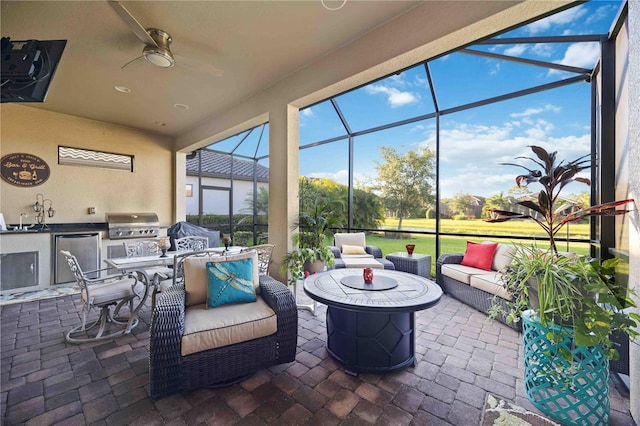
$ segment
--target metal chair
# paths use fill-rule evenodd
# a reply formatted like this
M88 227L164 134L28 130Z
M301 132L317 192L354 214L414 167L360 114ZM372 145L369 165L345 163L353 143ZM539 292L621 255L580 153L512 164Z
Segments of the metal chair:
M257 251L258 257L259 271L260 275L269 275L269 268L272 261L272 255L275 245L273 244L262 244L245 248L240 251L243 252L254 250Z
M138 323L138 319L134 312L133 301L140 298L144 291L144 284L133 274L128 273L104 278L87 278L87 276L106 269L94 271L83 272L75 256L67 251L61 251L65 258L79 286L82 300L81 324L68 331L65 336L66 341L72 343L80 343L108 339L129 333ZM99 317L89 324L86 323L93 307L100 310ZM129 316L120 316L120 310L127 304L129 309ZM98 326L98 331L94 336L90 331ZM116 306L112 314L111 306Z
M207 237L195 236L185 236L187 237L178 238L174 240L174 249L177 251L199 251L206 250L209 246L209 241Z

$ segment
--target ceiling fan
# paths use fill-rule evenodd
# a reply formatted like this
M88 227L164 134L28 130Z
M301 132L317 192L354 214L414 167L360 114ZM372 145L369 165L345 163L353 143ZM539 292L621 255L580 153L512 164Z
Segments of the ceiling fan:
M139 59L144 58L150 63L161 68L168 68L172 67L177 63L174 55L169 48L173 38L165 31L157 28L144 28L130 12L121 4L118 1L112 0L107 1L120 17L129 27L139 40L145 44L141 57L136 58L122 66L122 68ZM206 71L220 77L224 72L220 69L207 64ZM180 56L181 62L189 62L184 60Z

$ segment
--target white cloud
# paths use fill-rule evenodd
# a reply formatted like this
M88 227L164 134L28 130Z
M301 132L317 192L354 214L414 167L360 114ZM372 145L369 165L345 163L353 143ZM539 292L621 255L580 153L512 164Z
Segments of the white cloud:
M562 108L549 104L548 104L543 107L535 108L528 108L524 111L519 113L513 113L509 116L513 118L528 117L549 111L555 112L559 112Z
M551 136L555 126L544 120L532 120L528 117L529 124L521 122L508 122L498 126L458 124L451 128L441 130L441 188L443 197L450 197L459 192L483 196L490 196L502 191L506 192L515 185L515 176L523 170L512 166L504 166L500 163L518 163L533 166L528 160L515 160L517 156L530 157L534 156L529 146L534 145L542 146L549 151L559 151L558 158L572 160L590 151L590 137L588 129L583 135ZM423 144L436 140L433 133ZM581 188L569 189L569 191L579 192Z
M513 46L506 49L503 53L504 55L513 56L521 56L527 49L527 45L523 44L518 44Z
M535 55L546 58L551 57L554 51L554 49L552 45L548 43L536 43L535 45L531 47L531 50Z
M594 67L599 59L600 55L600 48L599 43L574 43L567 48L562 59L554 62L564 65L579 67L590 69ZM549 70L549 75L552 75L562 73L562 71L556 70Z
M300 110L300 114L305 117L310 117L314 116L314 112L311 106L302 110Z
M559 63L565 65L569 65L587 68L592 68L598 60L600 55L600 48L599 43L576 43L569 46L566 51L563 58Z
M366 91L370 94L376 94L381 93L387 96L388 104L393 108L415 103L419 102L419 95L415 93L405 91L401 91L395 88L381 85L371 85L366 87Z
M312 178L325 179L329 179L339 183L346 184L348 183L348 171L343 169L333 173L329 172L319 172L307 174L306 176Z
M499 63L496 63L491 71L490 70L490 75L495 75L499 73L500 69L501 68Z
M587 13L587 9L582 6L577 6L534 22L524 27L525 30L532 34L540 33L556 26L570 24L579 19Z

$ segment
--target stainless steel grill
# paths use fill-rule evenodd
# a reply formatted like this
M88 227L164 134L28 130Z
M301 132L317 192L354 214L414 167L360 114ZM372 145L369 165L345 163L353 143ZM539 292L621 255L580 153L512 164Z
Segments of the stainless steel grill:
M108 235L109 239L155 238L159 236L159 222L157 214L153 213L106 213L106 220L108 227Z

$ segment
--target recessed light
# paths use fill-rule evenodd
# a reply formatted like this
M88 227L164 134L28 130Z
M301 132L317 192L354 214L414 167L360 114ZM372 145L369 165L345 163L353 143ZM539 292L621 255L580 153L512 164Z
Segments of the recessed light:
M159 126L164 126L162 127L166 126L166 123L162 122L158 122L160 121L154 123Z
M123 93L131 93L131 89L125 86L121 86L119 85L114 87L116 91Z
M189 108L189 106L184 104L177 103L173 105L175 109L179 109L188 110Z

